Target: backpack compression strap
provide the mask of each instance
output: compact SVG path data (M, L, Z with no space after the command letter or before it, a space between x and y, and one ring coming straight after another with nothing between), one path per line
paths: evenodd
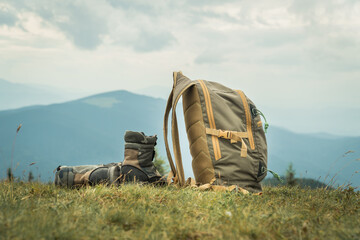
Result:
M179 99L185 91L195 84L194 82L187 78L188 77L183 76L181 72L173 72L173 88L169 96L165 112L164 121L164 138L168 160L170 165L172 174L175 178L175 182L179 181L178 182L180 186L185 185L185 179L180 147L178 127L176 113L176 109L177 103ZM169 147L167 136L168 134L168 121L170 110L172 110L172 120L171 124L173 148L175 160L175 164L174 164Z

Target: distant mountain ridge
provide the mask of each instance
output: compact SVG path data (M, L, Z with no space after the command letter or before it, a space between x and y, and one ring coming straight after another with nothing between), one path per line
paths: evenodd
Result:
M158 147L162 156L166 156L164 148L163 134L163 117L166 101L162 99L145 96L125 91L114 91L95 95L68 102L43 106L36 106L4 111L0 111L0 158L1 168L0 177L4 177L6 169L10 166L12 144L18 124L23 124L16 141L14 156L14 164L19 163L14 175L21 176L31 170L35 176L41 175L41 179L47 181L53 179L53 170L59 165L74 165L119 162L123 161L123 150L124 146L123 135L126 130L142 131L149 135L158 134ZM298 178L310 178L323 180L327 176L327 181L335 176L341 184L349 180L356 186L360 186L360 179L355 172L360 169L360 161L355 160L360 158L360 137L341 137L294 133L278 127L270 126L267 136L269 151L269 169L284 175L287 166L292 162ZM191 157L188 150L188 142L184 129L180 129L180 133L186 176L192 176ZM183 123L182 117L179 112L179 124ZM35 165L29 166L34 161Z
M56 90L53 88L45 86L15 83L10 82L0 78L0 110L14 109L26 106L39 105L44 105L63 102L77 97L84 96L83 94L66 92Z
M293 180L295 180L295 185L300 187L302 188L306 188L308 187L312 189L320 188L324 188L326 187L330 189L332 188L331 184L327 185L322 182L315 179L309 178L298 178ZM263 186L283 186L287 185L286 181L284 179L286 178L282 176L283 182L280 182L278 179L274 178L267 178L262 182Z
M126 130L144 131L148 134L162 133L160 124L158 128L156 124L163 111L163 101L123 91L117 91L88 97L73 101L45 106L28 107L15 110L0 111L0 161L4 164L2 168L8 167L11 157L11 148L16 128L19 123L23 124L16 141L14 163L20 163L17 169L17 176L24 170L34 170L36 175L41 174L42 180L47 180L52 177L52 170L59 165L73 165L118 162L122 161L123 155L123 135ZM112 103L104 103L104 99L112 99ZM36 162L35 166L27 166L32 162ZM3 170L0 174L4 176Z

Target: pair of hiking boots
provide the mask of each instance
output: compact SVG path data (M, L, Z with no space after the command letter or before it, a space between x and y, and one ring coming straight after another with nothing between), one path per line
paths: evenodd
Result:
M83 185L112 184L117 185L123 183L135 182L148 183L162 183L162 177L154 165L153 161L155 154L155 147L157 139L157 136L147 136L142 132L126 131L124 138L125 142L124 162L120 163L113 163L97 165L65 166L59 166L55 174L55 185L70 187L82 186Z

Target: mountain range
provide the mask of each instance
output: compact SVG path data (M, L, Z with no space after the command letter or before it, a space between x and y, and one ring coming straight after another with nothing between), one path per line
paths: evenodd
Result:
M121 90L94 95L76 100L62 103L40 106L33 106L10 110L0 111L0 170L0 177L5 178L6 170L11 164L13 146L13 162L16 167L15 176L25 177L29 171L44 181L49 181L53 179L53 170L59 165L75 165L119 162L123 161L124 143L123 136L126 130L142 131L149 135L158 135L158 148L160 155L166 157L163 138L163 117L166 101L163 99L150 97ZM276 126L270 126L267 135L269 158L267 167L281 175L285 174L287 167L292 163L298 177L319 179L328 183L333 177L338 185L350 182L354 186L360 186L360 178L356 171L360 170L360 137L340 137L327 134L298 134ZM191 159L188 149L188 143L183 124L181 105L179 108L180 137L183 153L185 172L187 176L192 176ZM21 122L22 127L16 137L16 129Z
M83 93L76 91L61 91L55 88L47 86L31 84L15 83L10 82L0 78L0 110L16 109L20 107L36 105L44 105L63 102L73 99L88 95L84 91Z

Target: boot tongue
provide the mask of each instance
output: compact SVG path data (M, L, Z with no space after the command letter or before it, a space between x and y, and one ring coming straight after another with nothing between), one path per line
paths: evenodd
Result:
M130 143L136 143L147 144L151 144L156 145L157 137L156 135L152 136L147 136L142 132L126 131L124 137L125 142Z

